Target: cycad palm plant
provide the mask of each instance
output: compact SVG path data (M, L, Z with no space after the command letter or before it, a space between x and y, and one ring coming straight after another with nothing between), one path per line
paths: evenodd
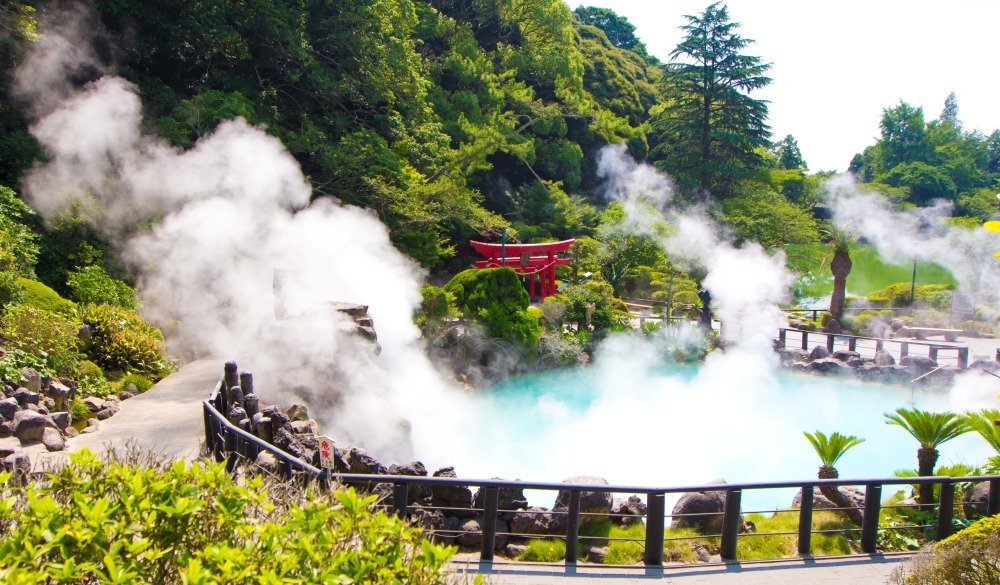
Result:
M1000 456L1000 427L997 423L1000 419L1000 410L996 409L984 409L978 412L970 411L966 411L964 419L967 425L985 439L996 452Z
M893 413L885 413L886 424L897 425L903 428L921 444L917 452L919 476L933 476L935 466L939 457L938 446L954 438L972 430L965 418L954 413L933 413L916 409L899 408ZM933 484L919 484L918 498L920 505L933 505L934 501Z
M864 441L865 439L833 432L829 437L817 430L814 434L804 432L805 437L809 440L821 461L822 465L819 469L818 475L819 479L835 479L840 476L835 466L836 462L850 449ZM844 508L846 514L851 521L859 525L862 523L862 514L853 504L849 497L834 486L821 486L819 491L839 508Z

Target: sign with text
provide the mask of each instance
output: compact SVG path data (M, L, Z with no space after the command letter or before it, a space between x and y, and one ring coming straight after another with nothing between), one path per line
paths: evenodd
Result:
M334 446L336 441L331 438L322 435L319 439L320 463L322 469L334 469Z

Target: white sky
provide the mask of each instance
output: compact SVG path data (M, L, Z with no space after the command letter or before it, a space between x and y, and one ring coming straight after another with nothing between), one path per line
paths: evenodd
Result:
M730 19L742 24L738 32L745 38L756 40L744 52L772 63L772 85L750 95L770 101L770 121L775 141L790 133L795 137L811 170L846 170L853 155L875 142L883 108L895 106L901 99L914 106L923 106L926 121L937 118L950 91L957 94L960 119L967 130L978 129L987 134L1000 127L1000 80L996 64L1000 3L995 0L952 0L948 2L889 0L840 0L836 2L800 0L728 0ZM682 15L702 13L711 0L567 0L572 9L580 5L607 7L628 18L651 53L666 62L682 36L677 27L687 22Z

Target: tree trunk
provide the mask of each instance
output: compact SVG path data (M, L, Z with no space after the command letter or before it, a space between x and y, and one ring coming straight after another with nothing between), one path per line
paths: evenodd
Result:
M863 515L860 509L854 507L852 500L837 487L833 486L825 485L820 487L820 493L833 503L838 508L843 508L837 511L845 516L856 525L861 526L863 521ZM823 466L819 468L818 479L834 479L839 478L839 474L835 467L827 466Z
M928 477L933 476L936 463L939 457L939 452L933 448L922 448L917 451L918 465L918 475L922 477ZM918 487L918 500L921 506L933 506L934 502L933 484L920 484Z
M831 262L830 267L834 277L833 287L830 304L830 311L834 318L839 321L842 315L846 293L846 279L852 268L852 262L847 250L837 250Z

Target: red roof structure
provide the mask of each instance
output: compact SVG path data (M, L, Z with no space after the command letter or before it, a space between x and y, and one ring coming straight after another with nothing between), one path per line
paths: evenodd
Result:
M539 275L541 300L556 294L555 281L555 265L569 265L570 259L556 257L556 252L567 251L575 242L574 238L565 241L530 244L505 244L470 241L470 246L488 259L474 263L476 268L511 267L519 274L530 276L530 292L532 300L537 299L535 276Z

